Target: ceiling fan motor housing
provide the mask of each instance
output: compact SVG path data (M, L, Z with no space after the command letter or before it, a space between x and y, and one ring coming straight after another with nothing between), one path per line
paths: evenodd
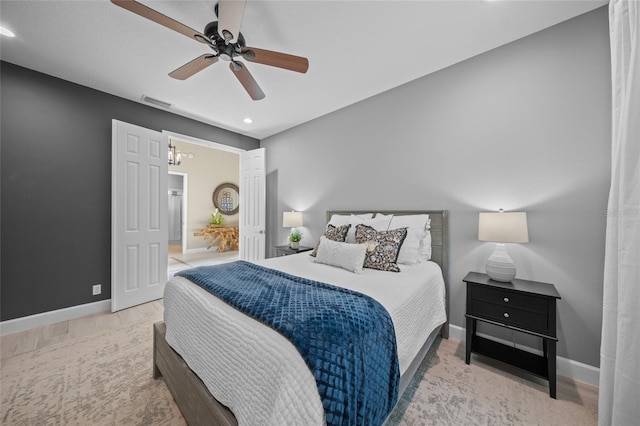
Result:
M221 59L229 61L233 60L233 57L240 54L242 49L246 46L244 37L241 32L238 37L238 42L226 44L228 43L218 34L218 20L208 23L204 30L204 34L211 40L213 44L211 47L218 55Z

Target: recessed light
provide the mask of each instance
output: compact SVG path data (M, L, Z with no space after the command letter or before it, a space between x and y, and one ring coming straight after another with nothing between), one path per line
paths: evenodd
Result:
M243 122L247 124L249 124L253 123L253 120L249 117L247 117L243 119Z
M15 35L13 32L3 26L0 26L0 35L13 38Z

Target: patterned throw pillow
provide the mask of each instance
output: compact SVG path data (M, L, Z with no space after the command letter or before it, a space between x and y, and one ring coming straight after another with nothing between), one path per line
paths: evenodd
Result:
M323 235L328 239L334 241L341 242L345 242L346 236L351 225L349 224L343 225L337 227L329 224L324 234ZM316 256L319 245L319 242L310 255L314 257Z
M396 264L400 249L407 235L407 227L386 231L377 231L372 227L365 225L356 225L356 241L358 244L368 242L369 246L364 263L364 268L368 268L386 271L400 272L400 267Z

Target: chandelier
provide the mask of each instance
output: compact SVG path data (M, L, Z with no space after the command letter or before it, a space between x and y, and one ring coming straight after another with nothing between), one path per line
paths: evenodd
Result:
M177 166L181 164L182 154L178 151L176 151L176 146L171 144L171 142L169 142L168 149L168 164L171 165L175 165Z

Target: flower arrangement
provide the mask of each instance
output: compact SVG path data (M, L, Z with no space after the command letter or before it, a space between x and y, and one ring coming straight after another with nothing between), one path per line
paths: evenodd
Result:
M225 218L219 213L219 209L217 207L214 212L214 213L211 214L212 218L210 223L216 225L223 225L225 221Z

